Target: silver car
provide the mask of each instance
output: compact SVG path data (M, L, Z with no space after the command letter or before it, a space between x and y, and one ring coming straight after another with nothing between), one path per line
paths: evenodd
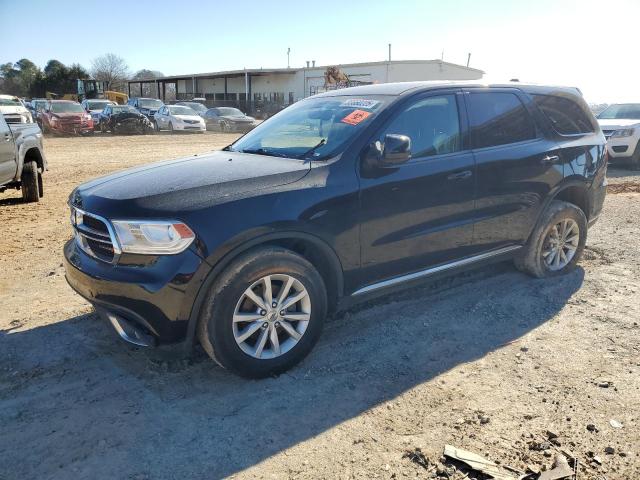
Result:
M206 126L203 118L198 115L196 111L189 107L181 105L163 105L154 115L154 126L156 131L167 130L172 132L177 131L193 131L203 133L206 131Z

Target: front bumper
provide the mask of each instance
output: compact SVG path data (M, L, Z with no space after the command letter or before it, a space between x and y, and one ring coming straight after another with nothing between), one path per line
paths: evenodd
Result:
M175 131L205 131L206 127L204 123L202 124L193 124L177 123L173 125Z
M86 134L94 131L93 124L87 124L77 125L54 124L50 125L51 131L62 134Z
M179 342L185 338L189 316L198 291L201 285L204 262L191 248L179 254L150 257L143 259L133 257L129 262L123 264L124 256L117 265L103 262L88 255L78 247L76 242L73 238L64 245L64 265L67 282L79 294L95 306L98 312L114 324L114 319L122 319L121 328L125 334L116 328L120 336L130 341L126 336L139 339L141 343L148 344L158 343L162 344ZM127 325L131 326L133 330L127 330ZM137 336L134 331L140 332Z
M631 136L629 137L609 137L607 141L607 151L609 156L609 160L624 160L628 159L633 155L640 140L640 136Z

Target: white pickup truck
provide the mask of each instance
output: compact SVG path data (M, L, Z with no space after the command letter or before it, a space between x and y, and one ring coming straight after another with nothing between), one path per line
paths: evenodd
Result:
M640 103L626 103L622 104L613 104L608 107L596 117L607 140L607 147L610 163L617 163L628 162L633 170L640 170Z
M3 114L0 113L0 192L13 188L21 190L23 199L27 202L38 202L44 193L43 188L42 173L48 169L43 147L42 132L36 123L7 123Z

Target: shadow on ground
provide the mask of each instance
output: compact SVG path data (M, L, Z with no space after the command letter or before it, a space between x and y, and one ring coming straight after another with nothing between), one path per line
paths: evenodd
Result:
M519 273L506 263L381 299L347 311L330 321L318 346L301 365L281 377L252 382L232 376L209 361L199 349L191 360L174 359L168 351L135 349L124 344L93 313L27 331L13 330L0 332L0 358L4 359L0 379L0 423L3 427L0 454L7 478L151 478L218 478L239 472L312 437L316 436L460 364L475 360L518 338L552 318L582 285L584 273L581 268L566 276L538 281Z

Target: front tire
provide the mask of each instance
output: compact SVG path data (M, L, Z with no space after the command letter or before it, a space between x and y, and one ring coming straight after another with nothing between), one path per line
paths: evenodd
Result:
M38 177L39 173L36 161L32 161L27 163L23 166L23 170L21 178L21 192L24 201L29 203L34 202L38 202L40 197L39 194L39 186Z
M555 276L567 273L574 269L582 254L585 246L587 235L587 220L583 211L575 205L564 201L553 200L544 213L539 223L535 228L525 248L524 254L516 259L515 264L518 269L535 277L540 278Z
M281 373L300 362L311 350L320 336L327 312L327 297L325 285L320 275L310 262L291 251L278 247L268 247L255 250L238 258L220 275L211 288L201 310L198 327L198 337L205 351L221 366L243 377L260 378Z

